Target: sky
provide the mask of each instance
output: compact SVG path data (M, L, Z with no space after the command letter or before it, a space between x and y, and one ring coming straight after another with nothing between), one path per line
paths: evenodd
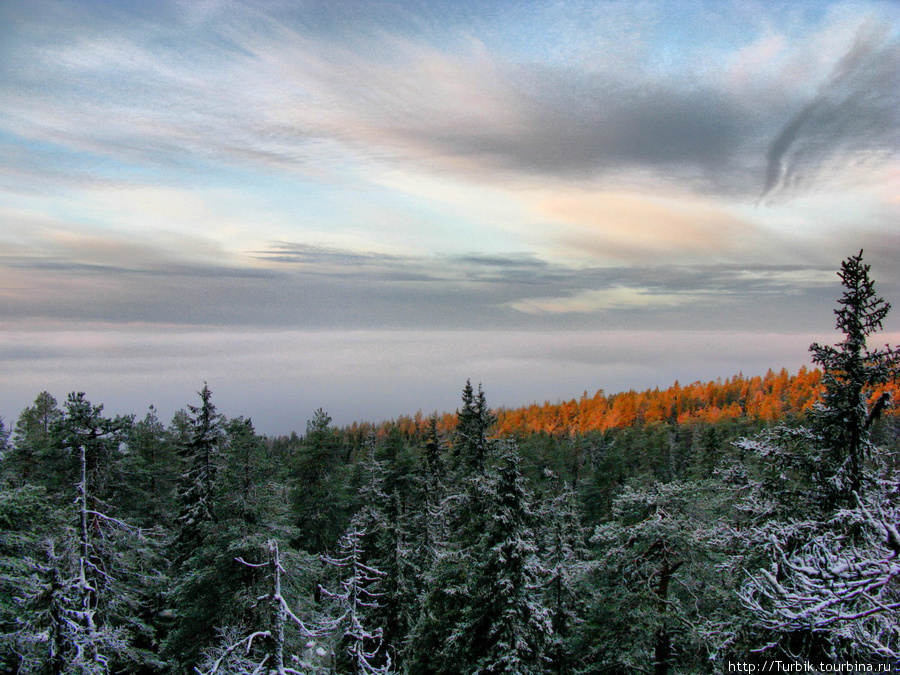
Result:
M221 413L249 417L263 434L298 432L321 406L340 424L456 409L465 380L482 383L491 406L512 406L726 377L808 365L810 342L838 342L833 311L840 292L840 261L864 249L879 295L900 304L900 6L897 2L505 0L90 1L0 0L0 414L8 427L44 389L61 400L79 390L112 414L143 414L152 403L163 418L196 401L205 381ZM889 316L875 345L900 342L899 311Z

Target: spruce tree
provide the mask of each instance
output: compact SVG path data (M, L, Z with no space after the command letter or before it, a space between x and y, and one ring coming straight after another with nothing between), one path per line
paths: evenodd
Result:
M340 438L331 424L331 417L320 408L307 424L306 433L294 458L290 474L292 485L292 514L298 535L293 544L311 553L323 553L336 543L346 523L346 504L342 480L344 476L341 454Z
M115 506L108 501L116 492L116 463L120 461L119 448L131 419L125 418L108 419L102 416L102 406L93 406L81 393L69 395L62 416L55 421L50 433L59 451L71 457L69 505L53 514L50 522L58 524L21 561L28 574L20 579L17 598L21 611L16 642L25 672L80 673L134 672L163 665L152 653L152 629L141 617L142 591L158 583L158 561L153 544L138 529L111 515Z
M182 471L178 484L178 499L179 513L175 524L176 530L170 549L172 588L169 594L171 625L166 636L165 649L166 656L188 672L199 663L202 649L212 643L215 637L215 627L233 622L222 618L223 613L229 616L234 605L232 598L225 598L229 590L224 582L230 574L233 560L223 560L221 541L208 541L223 532L218 526L219 518L217 480L221 466L221 447L223 440L223 419L216 410L209 387L205 384L199 393L201 406L189 406L189 416L182 416L182 427L178 445Z
M484 473L488 462L491 445L488 435L489 430L496 422L496 418L488 407L483 389L480 384L477 393L472 388L471 381L467 380L462 396L462 407L458 412L458 421L453 436L453 455L456 467L465 475L475 475Z
M535 532L536 520L519 466L517 454L513 448L507 450L491 483L487 507L486 527L476 547L471 551L474 567L469 585L469 596L457 634L463 641L463 661L473 665L471 672L481 675L530 675L544 672L548 661L545 651L553 630L551 616L544 603L543 590L546 574L539 561Z
M211 400L212 393L206 383L200 393L201 406L189 406L190 414L186 436L182 438L179 449L182 471L178 487L179 514L177 519L176 564L190 554L203 539L205 526L216 521L216 516L214 508L214 488L220 465L220 445L222 438L222 419Z
M398 669L402 664L402 652L405 640L416 617L417 587L422 570L423 557L417 551L416 520L412 514L413 464L406 445L397 427L393 424L383 442L377 443L373 435L367 444L368 456L365 465L366 483L362 488L362 507L353 520L366 534L362 540L365 563L384 573L379 582L378 604L369 611L369 618L382 629L383 651Z
M578 583L582 575L587 552L577 510L577 495L568 485L564 485L557 496L544 498L539 516L542 551L542 563L546 576L543 586L544 602L549 614L552 632L547 645L547 655L550 671L559 675L573 672L574 664L570 656L572 649L571 642L582 619L583 608Z
M845 290L838 302L836 327L845 337L835 346L814 344L810 346L813 361L823 369L822 382L825 388L821 402L814 406L810 415L810 425L820 436L822 473L830 492L829 501L835 505L852 506L866 487L865 462L873 450L871 439L872 426L890 400L889 392L882 392L875 401L870 400L876 391L896 378L900 361L900 349L888 347L871 351L867 349L867 338L882 328L882 323L892 307L875 293L874 283L869 276L870 266L863 263L861 251L843 262L839 274Z
M802 428L780 427L760 438L740 441L739 447L763 458L762 477L751 483L747 508L762 514L761 522L754 531L746 532L748 547L761 547L762 568L748 578L742 597L763 639L770 642L769 653L827 661L867 659L877 656L900 657L900 599L895 580L900 573L900 535L897 530L900 484L872 440L873 426L891 399L881 387L897 379L900 351L890 347L869 351L866 340L879 329L891 306L877 295L861 252L843 262L839 275L845 289L835 312L843 340L835 346L811 345L813 360L823 368L824 393Z
M367 533L355 519L340 540L337 554L323 556L322 560L336 578L336 583L329 588L320 587L321 594L329 605L331 618L326 618L323 627L332 633L334 642L333 654L337 672L347 672L353 675L386 675L391 672L392 661L383 644L383 627L375 625L372 618L382 596L381 585L385 573L364 561L363 541Z

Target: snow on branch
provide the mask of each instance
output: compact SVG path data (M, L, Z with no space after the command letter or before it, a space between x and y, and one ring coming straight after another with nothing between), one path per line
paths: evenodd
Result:
M900 658L900 628L897 614L900 609L900 539L896 528L897 509L868 504L858 499L858 508L839 512L829 526L796 551L788 551L779 538L772 536L769 542L776 556L772 568L751 577L741 596L743 603L756 615L761 626L779 632L806 630L831 633L855 644L864 646L880 656Z

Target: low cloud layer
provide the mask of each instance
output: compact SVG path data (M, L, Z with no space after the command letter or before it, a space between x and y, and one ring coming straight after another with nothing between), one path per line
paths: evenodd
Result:
M161 259L153 249L142 253L135 245L110 246L108 259L84 258L76 241L69 248L60 243L52 256L24 252L0 257L7 288L16 290L0 296L0 310L8 321L83 322L160 325L321 329L511 329L567 327L575 329L618 328L651 329L664 320L666 328L740 329L747 311L761 311L753 323L760 328L802 330L811 312L825 313L839 286L834 269L804 265L671 265L600 267L567 266L528 255L407 255L366 253L286 242L273 242L269 248L251 253L258 265L210 265L175 258Z
M362 420L378 421L416 413L457 410L461 391L467 379L483 383L491 406L514 406L571 399L603 389L606 393L722 378L740 373L762 375L775 363L794 371L808 362L808 344L832 339L831 333L775 334L693 331L642 331L546 332L514 331L375 332L229 331L224 332L172 331L162 334L120 329L77 332L14 334L3 349L16 351L19 368L9 373L0 396L0 413L9 424L44 389L62 401L70 390L85 391L92 403L105 403L107 414L143 414L151 403L156 406L162 419L170 419L174 411L197 403L196 393L207 381L219 410L229 416L249 416L261 432L272 434L301 433L314 410L322 406L340 425ZM885 336L897 341L900 334Z

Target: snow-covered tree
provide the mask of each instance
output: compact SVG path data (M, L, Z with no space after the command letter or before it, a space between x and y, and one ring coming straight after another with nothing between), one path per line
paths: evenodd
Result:
M476 564L470 586L470 597L458 634L468 633L468 658L474 667L471 672L486 675L526 675L544 672L547 662L545 652L552 630L551 615L544 604L542 592L545 581L545 573L540 563L535 533L536 517L519 468L518 455L512 446L506 452L492 481L486 528L476 548L472 551Z
M190 555L195 548L203 539L205 526L215 520L214 503L214 490L221 461L221 444L223 436L223 420L211 400L212 392L206 383L200 393L201 406L189 406L190 417L179 447L182 469L178 490L179 514L177 520L177 533L174 552L176 565Z
M869 496L853 509L841 509L825 526L792 524L790 535L806 534L805 541L790 552L782 545L777 528L770 528L769 548L772 553L772 564L751 577L741 595L746 605L755 614L760 625L777 636L793 636L794 642L781 640L779 646L796 657L806 656L803 651L813 646L831 660L900 658L900 535L897 524L900 520L900 491L895 483L879 500Z
M322 559L337 577L337 585L331 588L320 587L321 596L330 601L330 617L323 621L323 629L334 635L334 656L339 672L347 671L355 675L386 675L391 672L392 661L389 654L383 648L383 628L370 625L369 616L378 608L381 595L379 585L386 573L364 562L363 541L367 533L355 520L341 538L337 555L325 555Z
M419 618L410 640L408 672L449 674L466 673L539 673L545 670L547 663L545 651L552 629L550 614L543 602L544 573L540 563L535 532L536 518L513 448L508 448L497 468L486 475L471 475L464 485L466 491L446 498L447 508L455 517L448 520L449 540L438 548L434 566L429 572Z
M186 447L195 450L188 455L182 493L182 515L174 545L173 583L168 597L173 621L165 642L166 654L188 672L200 664L204 654L217 643L217 632L258 622L256 606L260 580L256 569L240 563L236 559L253 559L270 538L285 540L296 536L296 531L286 526L287 510L281 498L284 491L273 480L274 468L269 460L264 440L256 434L251 421L240 417L229 421L217 416L206 387L201 395L203 406L192 409L193 415L186 429Z
M361 489L362 505L353 522L366 533L362 540L365 562L383 573L378 585L379 591L378 604L368 610L369 619L381 628L384 649L397 669L401 667L403 645L416 615L419 576L426 558L418 544L427 537L426 523L412 515L414 474L411 458L397 428L393 426L380 444L372 435L367 444L368 455L363 467L365 482Z
M436 472L430 482L439 488L439 494L432 493L428 499L428 557L431 564L424 574L418 616L409 637L405 667L411 674L428 673L448 674L462 672L471 659L465 645L470 638L462 628L467 607L474 601L470 595L474 572L487 523L487 508L492 482L488 474L488 456L496 442L487 435L493 422L482 389L476 394L468 381L463 391L461 410L451 449L451 472L442 480L442 466L436 460L437 444L432 449L431 469Z
M539 515L542 550L542 562L546 575L544 582L544 602L550 617L552 632L547 644L547 655L551 672L561 675L572 672L571 647L570 641L581 619L581 601L579 597L579 582L584 572L584 564L587 552L577 510L577 495L568 485L563 485L558 495L544 499Z
M238 563L264 572L269 585L267 594L257 598L257 606L260 610L261 624L254 630L243 632L234 628L220 628L220 642L208 651L205 664L195 670L201 675L215 675L219 673L231 675L256 675L262 673L277 675L305 675L316 670L321 664L315 662L315 652L309 653L310 638L319 638L319 632L310 627L292 610L290 601L284 595L283 578L286 573L277 541L270 538L266 543L267 561L262 563L252 563L239 558Z
M128 420L103 418L101 406L92 406L80 392L69 396L62 416L55 421L52 435L60 450L74 457L73 466L74 501L67 510L54 516L60 527L46 534L35 550L27 551L19 567L21 584L15 597L22 610L13 638L21 658L21 672L87 673L129 672L162 665L151 652L152 630L140 616L141 591L159 583L155 546L137 529L109 514L109 507L97 494L111 491L112 466Z
M446 539L446 521L441 506L445 495L447 472L442 450L442 443L437 426L437 414L430 416L425 442L422 471L420 515L422 520L421 527L423 543L420 559L422 568L430 567L434 560L435 547Z
M822 435L822 459L831 475L829 481L837 504L852 506L856 496L861 495L865 486L864 463L872 451L871 434L872 426L890 400L890 395L883 391L874 402L870 398L882 387L896 378L900 361L900 350L888 347L871 351L867 349L867 338L882 328L882 323L891 306L875 294L874 283L869 276L870 266L863 263L861 251L843 262L839 275L845 289L835 313L837 317L837 328L845 337L837 346L813 344L810 348L814 362L822 367L825 390L821 402L813 407L810 417L811 426Z
M0 671L18 673L24 659L41 659L41 645L38 640L48 624L35 614L41 609L28 603L27 596L36 593L39 584L38 565L44 563L44 549L55 533L64 529L71 514L53 508L43 486L27 485L0 488ZM50 640L51 634L48 630L45 637Z
M873 425L891 399L882 387L897 378L900 350L890 347L869 351L866 340L879 329L891 306L876 294L861 253L844 261L839 274L845 289L835 313L843 339L836 347L812 344L813 360L823 368L823 400L812 409L806 426L797 429L779 428L759 438L741 441L738 446L759 456L763 462L761 477L751 487L755 506L762 517L755 531L744 533L750 542L761 541L767 562L750 577L741 597L763 632L759 649L770 654L837 660L900 656L898 580L900 540L896 533L898 480L872 440Z
M627 486L613 503L613 519L597 527L591 541L596 551L586 589L590 606L577 650L580 660L629 671L664 673L705 667L720 656L734 629L733 617L740 613L735 591L740 580L735 571L723 566L733 541L722 521L731 517L732 494L720 480L656 483L645 486Z

